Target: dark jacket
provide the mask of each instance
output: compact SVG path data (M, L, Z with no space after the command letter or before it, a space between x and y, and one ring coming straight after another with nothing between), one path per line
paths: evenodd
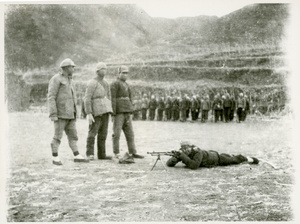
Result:
M158 109L163 110L165 109L165 103L163 99L159 99L158 102Z
M196 169L200 167L211 167L219 165L219 156L218 152L210 150L208 151L202 150L194 145L190 145L188 146L191 152L188 154L181 152L179 157L176 161L177 163L179 158L185 165L186 165L191 169ZM172 162L172 158L171 157L167 163L169 167L170 166Z
M205 99L201 102L201 109L204 110L210 110L211 106L211 104L209 100Z
M149 108L153 110L155 110L157 107L157 102L155 98L151 98L149 104Z
M111 97L113 113L116 114L121 113L125 113L129 112L130 114L133 110L132 99L131 91L129 86L126 82L119 79L119 78L114 82L112 83L110 87L111 91Z
M232 103L231 99L224 99L223 105L225 109L225 107L230 107L231 108Z
M213 102L213 107L212 105L213 110L219 110L223 109L223 105L221 100L217 98L217 100L216 98Z

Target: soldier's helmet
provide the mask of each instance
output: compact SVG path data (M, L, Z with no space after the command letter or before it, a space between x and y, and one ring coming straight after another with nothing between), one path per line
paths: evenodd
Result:
M61 62L60 67L61 68L65 67L70 66L76 67L75 63L69 58L65 59Z
M181 147L184 146L189 146L191 144L187 141L181 141L180 143Z
M105 69L107 68L106 64L103 62L99 62L96 66L95 70L97 73L98 70Z
M121 65L123 66L119 67L118 71L119 73L123 73L127 72L128 73L129 72L129 68L127 66Z

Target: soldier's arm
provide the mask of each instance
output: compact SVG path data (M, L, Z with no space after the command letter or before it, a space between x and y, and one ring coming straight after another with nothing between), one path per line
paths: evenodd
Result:
M195 169L199 168L200 165L202 161L203 157L203 153L201 152L196 153L193 158L194 159L191 159L184 153L182 151L179 157L185 165L186 165L191 169Z
M180 159L177 158L173 156L169 159L168 160L166 163L167 166L170 167L174 167L179 161L180 163Z
M49 117L52 118L57 118L57 111L56 100L60 85L60 81L58 79L54 78L52 78L49 83L48 90L48 103Z
M88 84L85 94L84 98L84 102L85 110L87 115L92 113L92 99L94 91L96 87L95 82L94 83L92 79Z
M110 101L111 99L111 91L108 83L106 83L107 85L107 97Z
M116 103L117 89L118 91L117 87L117 83L115 82L116 83L112 83L110 87L111 94L111 98L112 104L113 113L116 114Z

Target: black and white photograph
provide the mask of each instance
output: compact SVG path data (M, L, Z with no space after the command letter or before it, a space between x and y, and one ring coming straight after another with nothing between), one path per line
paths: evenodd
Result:
M1 94L0 187L1 193L0 222L128 222L276 222L297 223L299 206L299 126L299 60L300 32L299 4L295 1L208 0L122 1L4 1L0 3L1 19Z

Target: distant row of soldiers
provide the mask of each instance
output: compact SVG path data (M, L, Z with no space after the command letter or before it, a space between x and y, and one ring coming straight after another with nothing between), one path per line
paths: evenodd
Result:
M144 94L142 98L135 97L133 101L134 109L133 116L133 120L156 120L160 121L164 120L171 121L175 121L179 120L185 122L191 115L191 120L195 121L200 118L201 113L201 121L205 123L208 119L208 114L210 110L216 122L221 121L228 122L233 120L235 112L236 111L238 122L244 121L250 109L249 99L241 93L236 101L228 92L224 95L216 94L212 101L207 94L204 96L194 95L190 98L187 94L183 96L169 96L156 98L153 94L149 100L147 94Z
M194 95L190 97L186 94L183 96L176 96L176 95L164 97L160 97L156 98L153 94L150 98L145 94L141 97L134 97L133 102L134 109L133 114L133 120L138 120L177 121L179 120L184 122L191 117L192 122L200 118L202 122L207 122L209 113L211 110L211 115L215 122L221 121L228 122L233 120L236 113L238 122L245 121L246 117L250 110L250 104L247 96L240 93L238 98L236 99L228 93L221 96L219 93L214 96L214 99L210 99L209 95L200 96L198 95ZM82 116L84 118L85 112L83 107Z

